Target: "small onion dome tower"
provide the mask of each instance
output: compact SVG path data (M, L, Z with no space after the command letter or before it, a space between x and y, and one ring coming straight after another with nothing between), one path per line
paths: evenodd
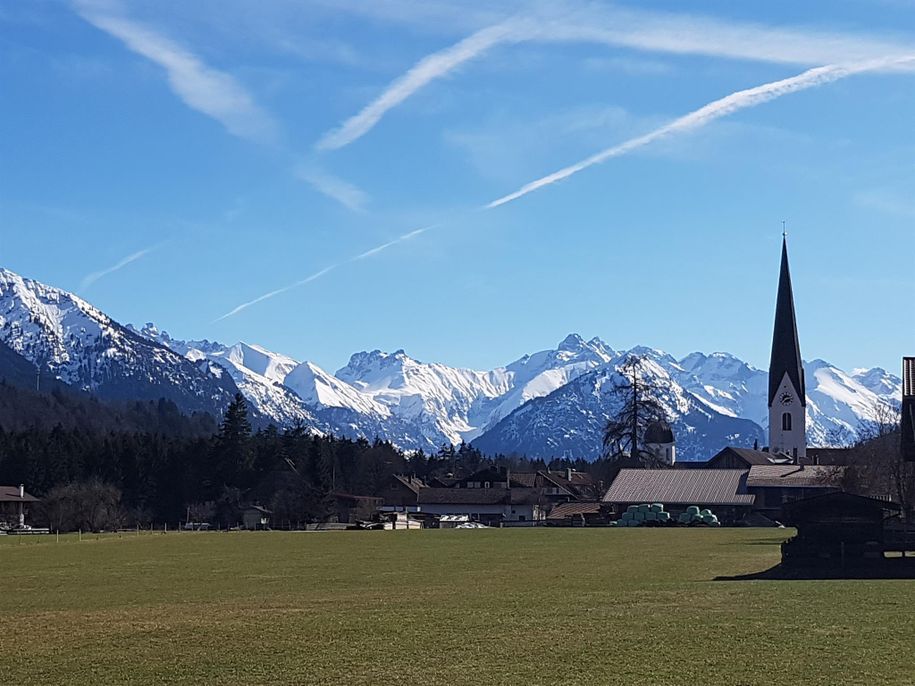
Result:
M675 464L676 457L675 438L672 430L669 424L664 420L657 420L648 425L646 430L644 439L646 450L654 456L659 461L671 466Z

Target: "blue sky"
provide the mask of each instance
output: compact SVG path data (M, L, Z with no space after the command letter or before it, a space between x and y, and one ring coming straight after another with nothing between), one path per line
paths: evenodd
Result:
M911 300L915 286L915 2L833 0L829 2L695 3L484 2L380 0L137 2L0 2L0 265L76 292L124 323L154 322L177 337L255 342L335 371L356 349L403 349L420 359L486 369L553 345L572 330L622 349L641 343L680 354L726 350L762 367L768 362L782 222L787 220L803 355L847 368L880 365L894 371L915 345ZM545 177L613 147L609 158L496 207L488 206Z

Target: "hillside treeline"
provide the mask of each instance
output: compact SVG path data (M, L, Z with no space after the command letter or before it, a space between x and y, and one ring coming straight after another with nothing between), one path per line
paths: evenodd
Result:
M43 396L7 386L0 391L0 484L25 484L28 491L44 500L32 520L59 530L109 528L206 520L226 527L236 524L241 506L256 503L272 510L274 524L294 526L326 519L333 509L333 493L380 495L394 474L412 474L422 478L466 474L490 464L524 471L545 468L543 462L497 457L490 460L468 445L446 446L432 456L421 452L408 456L387 442L312 435L303 426L282 431L273 426L253 432L245 400L239 394L218 426L208 415L183 416L171 402L133 403L117 408L59 391ZM20 409L7 414L18 402Z

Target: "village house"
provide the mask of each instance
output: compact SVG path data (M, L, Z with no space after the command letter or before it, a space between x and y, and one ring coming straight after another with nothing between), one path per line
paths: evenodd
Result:
M333 522L350 524L359 521L371 520L377 511L383 504L383 499L380 497L357 495L339 492L333 492L332 496L334 503L334 511L329 520Z
M26 491L24 485L18 486L0 486L0 526L11 527L23 527L27 525L32 506L40 500Z
M473 521L477 521L490 526L498 526L504 523L519 525L531 525L542 522L551 506L541 489L523 488L509 488L504 486L499 487L439 488L423 488L418 493L418 505L420 512L437 515L467 515Z
M261 530L269 528L271 511L259 505L249 505L242 508L240 512L243 528L250 530Z
M418 496L420 489L425 488L426 484L420 479L413 476L392 475L387 486L380 495L386 508L406 510L416 508L418 503Z

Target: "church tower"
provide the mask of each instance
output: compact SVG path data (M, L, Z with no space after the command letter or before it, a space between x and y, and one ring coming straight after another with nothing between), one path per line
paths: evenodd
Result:
M805 381L798 339L793 295L788 260L786 239L783 238L781 262L769 373L768 405L769 409L769 452L774 453L783 453L799 461L806 456L806 406Z

